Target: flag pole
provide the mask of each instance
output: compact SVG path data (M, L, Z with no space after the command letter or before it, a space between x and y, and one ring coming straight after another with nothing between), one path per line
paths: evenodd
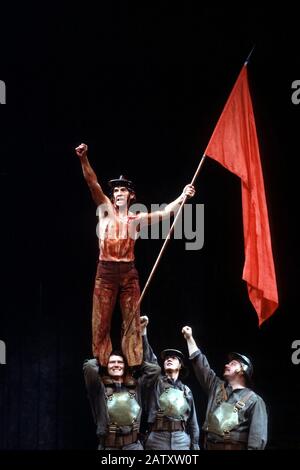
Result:
M183 200L180 204L180 206L171 226L167 236L163 244L153 267L149 275L145 285L138 301L131 317L122 336L126 336L133 321L136 313L139 308L147 290L156 270L162 256L174 230L174 228L181 213L184 205L187 199L187 196L184 196ZM207 155L203 154L199 164L193 177L190 184L194 184L195 181L200 172L205 160L206 156Z
M248 65L250 58L255 48L255 44L254 44L244 64L244 65Z
M162 246L158 256L152 269L150 273L147 281L140 296L139 300L136 307L135 312L138 310L146 292L149 285L152 279L165 249L168 244L172 234L174 230L174 228L181 213L184 205L187 199L186 195L181 203L167 236ZM204 163L205 159L205 155L203 155L195 173L190 184L193 185Z

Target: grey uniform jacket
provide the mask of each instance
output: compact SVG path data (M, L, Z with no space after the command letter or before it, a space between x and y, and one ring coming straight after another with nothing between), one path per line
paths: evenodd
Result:
M246 400L245 405L239 412L239 423L230 433L230 438L235 441L247 443L247 449L252 449L261 450L265 448L267 441L267 434L268 420L265 403L261 397L252 391L248 400ZM208 415L216 409L218 405L219 393L220 389L223 383L228 398L227 402L233 404L249 395L250 389L237 389L233 390L232 387L216 376L215 372L211 369L206 357L199 349L190 356L193 366L195 374L204 391L208 396L208 403L205 422L203 428L207 431ZM216 442L222 440L222 437L208 432L208 440Z
M147 394L147 400L145 406L146 413L148 417L148 424L154 423L159 407L159 397L165 391L164 383L169 381L174 387L186 392L185 395L189 405L190 411L189 415L187 418L185 431L190 435L191 441L191 449L199 449L199 429L196 412L193 396L191 390L178 379L176 382L173 382L165 376L161 374L161 368L158 366L157 359L148 341L146 334L143 338L144 360L156 367L156 373L152 374L148 381L145 390L145 394Z
M106 390L99 374L99 365L96 359L85 360L83 367L85 381L93 416L97 428L96 432L99 437L107 435L109 420L106 402ZM157 374L157 366L150 364L143 363L140 372L141 376L137 379L137 383L135 389L135 398L142 410L142 403L141 392L142 388L147 381L151 379L152 376ZM131 430L131 428L127 426L119 427L120 434L128 434ZM126 386L122 385L116 384L116 391L126 390ZM138 423L140 420L141 410L138 419Z

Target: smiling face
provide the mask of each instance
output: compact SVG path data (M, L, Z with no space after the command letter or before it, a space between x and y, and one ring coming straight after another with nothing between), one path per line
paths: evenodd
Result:
M116 379L120 379L124 375L125 363L123 357L118 355L111 355L109 359L107 367L107 371L109 376Z
M179 371L181 367L181 363L177 356L169 356L165 359L164 364L164 369L166 373L168 373L179 372Z
M115 186L113 190L113 202L115 206L119 208L127 206L130 198L131 198L131 194L127 187L123 186Z

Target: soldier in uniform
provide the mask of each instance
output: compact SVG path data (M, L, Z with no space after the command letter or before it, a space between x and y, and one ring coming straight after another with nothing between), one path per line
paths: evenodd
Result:
M184 356L181 351L174 349L165 349L161 354L161 358L163 362L164 373L161 373L161 369L158 365L156 356L148 342L146 331L143 337L144 360L157 367L156 372L151 375L145 384L145 410L147 417L149 432L145 445L145 449L150 450L187 450L191 449L195 450L199 450L199 429L193 396L191 390L183 383L181 379L186 369L184 365ZM145 316L145 325L148 325L148 320Z
M85 361L83 368L86 386L94 420L97 427L96 431L99 441L98 449L125 450L144 450L139 438L139 434L142 406L142 388L148 380L152 381L152 376L156 377L159 369L158 365L143 363L140 367L139 374L139 378L135 379L128 371L126 360L123 354L118 351L113 351L109 358L106 370L106 374L99 374L99 364L96 358ZM141 318L141 330L143 335L145 331L142 318Z
M262 398L251 389L253 366L250 360L247 356L234 352L229 354L228 362L225 366L223 376L224 380L220 379L210 367L206 357L199 349L192 335L192 329L186 326L181 330L187 342L189 353L197 379L208 396L208 403L205 422L203 428L205 432L205 448L209 450L263 450L267 442L267 426L268 420L265 403Z
M178 211L180 204L185 197L190 198L196 193L193 185L187 185L180 196L161 210L150 213L142 212L135 214L128 209L135 200L135 192L132 182L122 176L109 181L111 191L110 198L104 193L90 164L87 156L88 148L86 144L81 144L75 149L81 163L83 175L91 192L92 197L98 208L99 223L98 227L99 245L100 251L93 296L92 330L93 340L93 355L103 367L107 365L112 349L110 336L111 320L118 293L120 298L120 303L123 320L122 331L122 351L125 356L130 367L140 365L142 361L142 342L139 322L140 313L137 307L140 296L139 277L134 262L134 247L138 232L142 227L166 219Z

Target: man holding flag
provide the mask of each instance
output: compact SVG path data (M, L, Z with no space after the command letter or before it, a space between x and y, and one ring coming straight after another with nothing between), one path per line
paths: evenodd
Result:
M111 191L110 198L104 193L96 175L88 160L88 146L82 142L75 150L80 161L84 178L91 192L92 197L98 208L99 226L99 259L95 281L93 297L92 329L93 341L93 354L102 366L106 367L112 350L112 345L110 336L111 320L118 294L123 319L122 328L122 350L130 368L141 364L143 355L139 313L140 293L139 278L134 261L134 246L140 229L144 226L154 224L159 221L167 219L178 212L181 203L195 195L195 188L189 184L185 186L180 196L160 210L148 213L144 212L135 213L130 210L130 206L135 199L135 192L132 182L122 175L118 178L108 181Z

